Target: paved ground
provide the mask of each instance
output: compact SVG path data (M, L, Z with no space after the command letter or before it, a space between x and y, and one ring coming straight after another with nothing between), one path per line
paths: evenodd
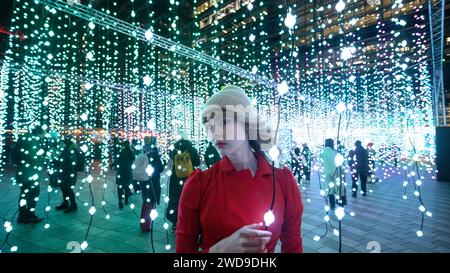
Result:
M349 205L345 208L347 213L342 224L342 252L368 252L378 249L382 252L450 252L450 182L437 182L424 169L421 173L424 177L421 191L427 210L432 211L432 217L425 216L423 232L424 236L419 238L416 233L420 226L421 214L418 208L420 204L414 193L414 186L410 183L407 190L408 200L401 199L404 193L403 183L404 171L379 170L380 177L386 172L386 180L369 186L372 192L366 197L359 196L355 199L348 194ZM88 211L90 207L90 196L88 187L82 183L80 176L77 186L86 186L80 191L79 202L80 209L76 213L68 215L53 209L61 200L60 193L47 193L43 185L37 210L39 215L44 217L47 201L52 208L48 214L49 229L45 229L45 223L30 225L19 225L14 221L13 228L7 243L18 248L17 252L74 252L85 237L90 218ZM152 252L151 241L151 233L140 233L138 216L141 202L139 195L132 195L135 210L128 207L122 210L118 209L113 173L109 173L106 180L108 185L105 191L106 213L101 209L103 190L103 181L96 180L92 183L95 203L97 207L89 233L87 252L95 253L124 252L132 253L139 252ZM321 253L338 251L338 237L333 234L333 230L329 228L326 236L319 241L312 239L325 233L324 210L324 199L319 195L318 175L314 174L310 185L306 185L301 189L304 203L304 209L302 229L304 252ZM17 209L18 186L11 183L13 168L6 168L4 176L0 178L0 216L10 220ZM159 215L154 225L154 245L156 252L174 252L175 236L170 231L166 233L163 227L164 221L163 217L164 206L158 207ZM5 228L0 228L0 245L6 237ZM337 222L333 214L330 221L336 228ZM1 251L9 252L10 248L6 243ZM163 180L163 193L167 190ZM165 249L167 244L171 245L170 250ZM350 216L349 212L354 212L356 216ZM106 214L110 214L110 220L106 219Z

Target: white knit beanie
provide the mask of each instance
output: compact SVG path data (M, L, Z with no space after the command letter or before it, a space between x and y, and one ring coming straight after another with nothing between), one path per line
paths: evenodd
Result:
M257 114L244 90L239 87L232 85L228 85L212 96L206 101L202 116L209 119L211 113L227 109L227 106L242 107L248 114L249 135L256 137L260 141L262 151L268 151L273 144L274 140L273 133L268 128L267 121Z
M251 104L249 99L244 90L239 87L233 85L229 85L224 87L221 91L215 94L208 99L205 105L205 108L210 105L217 105L223 108L227 105L235 105L233 106L241 105L245 107Z

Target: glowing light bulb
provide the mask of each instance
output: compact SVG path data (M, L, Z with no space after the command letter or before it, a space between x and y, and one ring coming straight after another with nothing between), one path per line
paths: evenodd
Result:
M339 221L341 221L345 215L345 211L343 207L339 207L335 210L335 214Z
M150 217L152 221L156 219L158 215L158 213L156 209L152 209L150 213Z
M422 204L421 206L420 204L419 209L421 212L425 212L426 210L424 206Z
M26 205L27 203L27 202L25 199L21 199L19 203L20 207L22 207Z
M50 226L50 224L45 224L44 227L46 229L48 229Z
M422 237L423 236L423 232L420 230L419 229L416 233L416 234L418 237Z
M277 147L276 146L272 146L269 151L269 155L272 161L278 160L276 159L279 157L280 153Z
M153 172L154 172L154 168L150 165L148 165L146 169L146 173L150 176L152 176Z
M169 197L167 196L164 198L164 202L167 203L169 202Z
M279 96L283 96L285 94L289 91L289 87L286 81L285 80L283 81L279 84L277 88L278 94Z
M88 25L91 30L93 30L95 28L95 24L93 22L89 22L89 24Z
M250 12L253 8L253 4L251 3L250 3L248 5L247 3L247 8Z
M90 183L95 179L91 176L93 175L88 175L88 177L86 179L87 182Z
M352 46L348 47L343 47L341 50L341 59L345 61L350 59L352 58L354 53L356 52L356 48Z
M432 213L429 211L427 211L426 214L428 217L432 217Z
M340 13L344 10L346 5L344 1L343 0L339 0L339 1L335 6L336 11L339 13Z
M155 127L155 123L154 120L149 120L147 123L147 128L152 131L154 131Z
M132 209L132 211L135 207L135 205L134 204L130 204L130 209Z
M153 39L153 32L151 30L147 30L145 33L145 37L148 41L149 40Z
M250 34L249 39L250 42L254 42L254 41L256 37L254 34Z
M92 52L88 52L87 55L87 59L89 60L93 60L93 56L94 57Z
M325 215L324 217L324 221L327 222L329 222L330 218L328 215Z
M168 223L164 223L163 226L163 227L166 231L169 227L169 224Z
M80 117L82 121L86 121L88 118L88 114L87 113L83 113Z
M16 246L12 246L10 249L11 252L16 252L18 249L18 247Z
M255 74L257 73L258 69L258 68L255 64L252 69L252 73Z
M165 247L166 250L170 250L171 249L171 245L169 244L168 243Z
M313 240L315 241L319 241L320 239L320 237L316 235L317 236L314 236Z
M92 215L94 215L96 211L96 209L93 205L89 210L89 214Z
M264 215L264 220L266 227L268 227L275 221L275 217L272 210L267 211Z
M345 103L341 102L339 102L336 107L336 109L339 114L345 111L347 107L346 107Z
M336 167L338 167L342 166L345 160L343 156L339 153L335 156L335 163Z
M110 215L109 214L104 217L108 220L110 219Z
M150 86L152 82L152 78L148 75L147 75L144 77L143 78L144 85L149 86Z
M407 200L407 195L403 195L402 198L405 200Z
M83 249L83 251L88 247L88 243L85 241L84 240L80 246L82 251Z
M335 236L339 236L339 232L336 228L335 230L334 228L333 233Z
M284 22L285 26L289 28L290 29L294 28L294 27L296 23L296 16L295 16L290 12L292 11L289 11L286 16Z
M355 212L353 212L353 211L348 214L353 217L356 215Z

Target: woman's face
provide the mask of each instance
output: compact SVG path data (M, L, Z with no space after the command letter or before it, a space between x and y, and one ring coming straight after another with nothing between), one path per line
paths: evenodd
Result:
M246 151L245 147L248 145L248 142L244 123L235 119L232 115L229 117L225 116L219 118L213 117L206 122L205 125L206 132L210 140L215 146L221 154L222 156L229 155L238 154L239 152Z

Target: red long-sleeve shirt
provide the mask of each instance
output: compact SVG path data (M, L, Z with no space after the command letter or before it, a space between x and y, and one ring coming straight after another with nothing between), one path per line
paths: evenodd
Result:
M255 223L264 222L264 214L269 210L273 194L272 167L261 155L257 155L257 169L254 179L248 169L236 171L231 161L225 155L221 160L205 171L195 170L186 181L184 186L179 204L177 229L176 234L176 252L198 252L199 246L205 253L216 243L232 234L243 226ZM276 184L276 197L273 212L275 216L275 220L269 228L272 233L271 241L266 245L268 252L274 252L278 239L282 241L281 252L302 252L301 225L301 219L303 208L300 192L295 179L290 170L286 168L280 169L275 168ZM199 243L200 233L202 238Z

